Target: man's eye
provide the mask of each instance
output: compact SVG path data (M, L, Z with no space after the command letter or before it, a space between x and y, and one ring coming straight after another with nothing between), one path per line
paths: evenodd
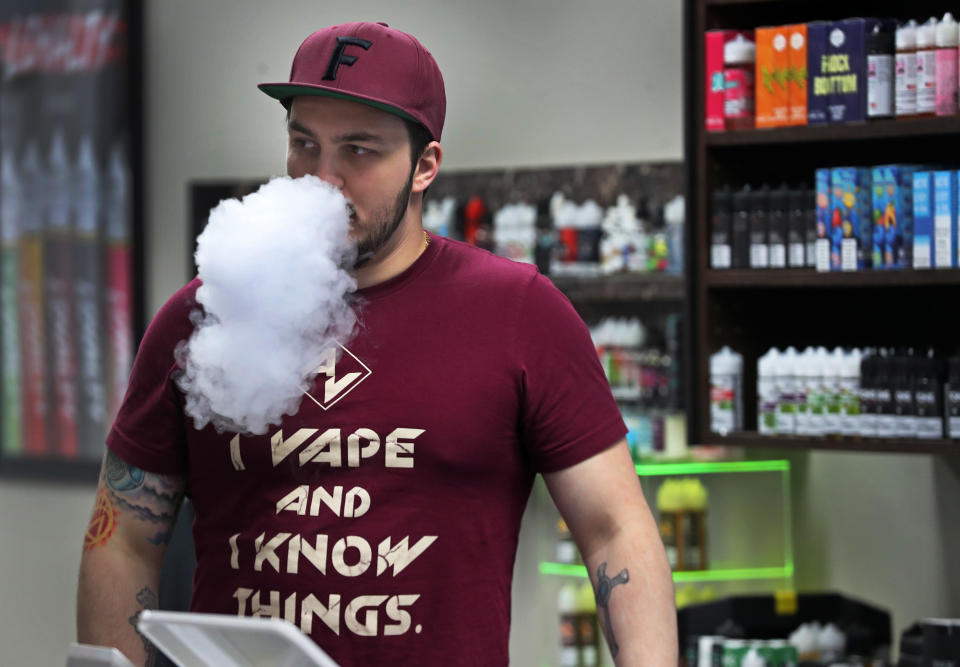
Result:
M316 146L315 142L306 139L300 138L293 138L292 141L293 145L298 148L311 149L315 148Z
M350 151L357 155L363 155L368 154L374 152L370 149L362 146L350 145L349 148Z

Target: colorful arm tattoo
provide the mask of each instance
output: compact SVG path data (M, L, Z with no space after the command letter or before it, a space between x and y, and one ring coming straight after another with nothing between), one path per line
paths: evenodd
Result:
M159 525L159 532L155 529L144 539L157 546L169 544L173 523L184 494L184 484L180 478L150 473L128 464L108 449L103 464L102 485L97 495L94 511L84 542L84 551L106 544L114 534L120 514L131 515L137 520Z

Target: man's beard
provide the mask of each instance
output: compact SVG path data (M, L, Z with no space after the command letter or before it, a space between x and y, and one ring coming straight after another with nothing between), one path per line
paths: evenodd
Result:
M412 188L413 169L405 185L398 194L392 208L381 212L372 214L366 238L362 238L358 242L356 259L353 265L354 269L360 268L374 257L390 240L400 225L406 213Z

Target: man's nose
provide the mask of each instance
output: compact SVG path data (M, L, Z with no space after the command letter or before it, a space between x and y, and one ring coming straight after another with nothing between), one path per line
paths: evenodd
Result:
M344 185L343 179L338 165L336 160L328 156L321 156L314 171L314 175L337 188L342 190Z

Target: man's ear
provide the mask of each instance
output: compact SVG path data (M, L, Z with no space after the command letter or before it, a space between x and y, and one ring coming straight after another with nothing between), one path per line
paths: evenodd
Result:
M416 164L412 187L412 193L419 193L425 191L435 179L438 173L440 165L442 161L443 153L441 146L438 141L432 141L427 146Z

